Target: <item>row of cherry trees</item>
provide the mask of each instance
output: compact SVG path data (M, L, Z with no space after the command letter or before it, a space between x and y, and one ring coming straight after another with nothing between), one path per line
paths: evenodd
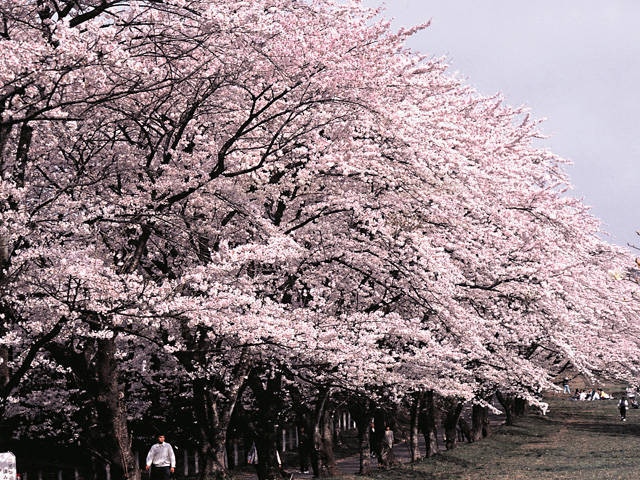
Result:
M408 52L403 42L413 31L394 32L372 12L350 2L282 0L136 0L0 0L0 244L2 413L8 425L13 415L28 415L29 405L67 414L65 427L129 478L140 477L131 432L134 419L161 414L168 398L188 404L209 474L225 472L224 446L238 402L250 392L254 410L260 412L255 428L267 478L275 461L275 428L282 405L292 400L319 441L328 399L343 391L360 407L362 435L376 403L411 399L424 406L428 395L482 406L494 392L533 401L567 363L585 373L634 378L638 337L636 284L627 280L628 253L599 239L599 225L581 202L568 196L562 159L536 146L537 126L522 109L506 107L499 97L484 98L447 73L444 62Z

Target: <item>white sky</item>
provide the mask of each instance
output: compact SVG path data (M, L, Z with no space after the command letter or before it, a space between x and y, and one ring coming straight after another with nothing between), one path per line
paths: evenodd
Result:
M431 26L414 37L408 44L415 50L434 56L446 56L451 69L482 93L489 95L502 91L507 104L528 106L535 118L546 118L540 129L551 137L542 144L575 164L567 169L575 189L571 194L582 199L603 222L603 229L611 234L609 241L622 245L630 243L640 246L640 239L635 232L640 229L640 164L637 160L640 154L640 0L387 0L362 0L366 6L386 5L385 17L394 18L393 27L412 26L431 19Z

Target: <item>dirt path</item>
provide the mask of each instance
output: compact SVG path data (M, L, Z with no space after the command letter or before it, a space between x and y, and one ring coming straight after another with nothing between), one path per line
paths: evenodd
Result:
M347 476L356 475L359 470L359 455L354 455L336 460L338 470L340 476ZM398 462L405 464L410 463L410 453L407 442L401 442L394 445L394 453ZM257 475L251 472L243 471L245 472L234 472L234 478L241 480L257 480ZM293 479L297 479L301 480L314 478L311 473L305 474L299 472L292 468L285 471L293 474ZM377 460L374 458L371 459L372 470L378 470ZM420 444L421 449L424 446Z

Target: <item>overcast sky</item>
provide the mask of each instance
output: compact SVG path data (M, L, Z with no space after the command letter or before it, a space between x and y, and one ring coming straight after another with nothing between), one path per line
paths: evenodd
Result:
M630 0L418 0L362 0L366 6L386 6L384 16L394 18L393 27L411 26L431 19L431 26L411 40L409 45L415 50L437 57L446 56L451 69L485 95L502 92L508 104L529 106L534 117L546 119L541 128L550 138L542 144L574 164L567 169L574 187L572 195L583 199L610 234L609 240L620 245L632 243L640 247L640 238L635 232L640 229L640 94L640 0Z

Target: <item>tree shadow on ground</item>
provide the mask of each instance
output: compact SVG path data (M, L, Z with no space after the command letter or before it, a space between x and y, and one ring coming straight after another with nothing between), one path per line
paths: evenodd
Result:
M569 430L578 430L601 434L605 434L615 436L640 436L640 425L621 422L601 423L577 422L569 424Z

